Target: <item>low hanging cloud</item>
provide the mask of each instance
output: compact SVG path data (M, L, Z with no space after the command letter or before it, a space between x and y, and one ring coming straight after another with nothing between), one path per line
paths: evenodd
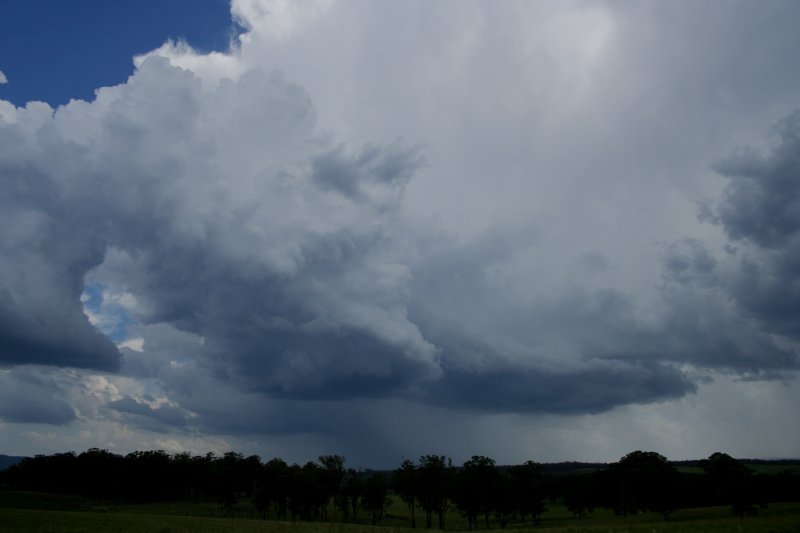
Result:
M793 245L800 234L800 129L800 110L787 116L773 127L770 137L769 154L763 154L752 148L741 148L729 157L716 165L716 170L730 180L716 208L714 220L721 224L732 241L747 241L762 249L784 249Z
M76 419L75 411L61 385L45 373L37 372L36 366L18 369L8 370L0 370L0 420L7 422L38 423L42 424L61 425L69 423Z
M434 404L455 408L462 408L511 413L527 413L581 414L602 412L621 405L662 401L678 398L696 390L696 385L683 373L672 367L661 364L616 362L611 364L596 362L576 369L562 372L534 371L519 368L491 369L481 372L452 371L446 373L445 377L435 385Z
M140 401L127 396L117 400L108 403L108 407L117 412L132 418L129 422L136 426L143 427L157 431L174 431L186 425L187 421L186 413L180 409L170 405L162 405L152 406L148 402Z
M723 228L729 240L721 254L715 257L708 247L697 239L687 238L668 247L664 260L665 299L673 308L671 321L680 333L675 339L694 342L699 354L688 361L757 374L798 369L797 326L800 316L800 191L800 111L795 111L774 126L770 136L769 154L763 154L751 147L740 148L713 168L728 181L718 201L702 204L700 219ZM714 342L711 348L695 334Z
M800 111L795 111L774 126L770 138L769 153L763 154L753 149L741 149L716 166L717 170L729 180L728 186L709 218L720 225L731 239L731 245L737 249L734 253L738 258L738 270L731 280L730 291L742 308L760 323L765 330L799 340L800 336L797 325L800 320Z
M309 91L277 70L244 67L244 53L199 55L184 44L170 43L136 60L136 71L125 84L99 89L93 102L73 101L55 110L39 102L0 113L0 364L9 367L34 364L109 372L147 384L163 396L129 393L106 401L104 416L153 431L290 433L306 431L335 432L334 414L346 402L369 400L499 413L593 414L620 406L671 400L693 393L711 370L747 377L773 377L797 369L797 351L786 339L797 340L800 213L798 113L779 123L770 155L743 150L715 168L730 183L720 199L705 210L705 220L722 228L730 244L723 253L692 235L667 245L643 292L604 278L630 259L591 241L593 248L557 242L558 231L533 220L491 223L483 231L454 235L434 219L416 218L408 205L413 186L445 164L434 147L392 137L352 146L317 128L317 113ZM74 416L61 398L52 398L49 409L37 404L0 414L5 419L62 423ZM592 236L592 217L581 214L581 202L568 202L557 221ZM252 22L248 29L274 22L252 2L235 2L233 13ZM290 9L268 33L280 42L300 23ZM601 58L588 47L574 52L584 61ZM457 198L460 184L444 188L448 199ZM32 381L25 390L46 388Z

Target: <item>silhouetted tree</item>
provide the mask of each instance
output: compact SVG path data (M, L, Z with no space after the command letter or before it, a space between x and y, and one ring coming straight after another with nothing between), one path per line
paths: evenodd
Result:
M700 463L706 474L678 474L672 464L656 452L634 451L608 467L583 475L546 476L541 466L531 462L499 469L489 457L474 456L456 471L447 456L423 455L418 465L406 459L393 474L391 486L409 508L414 526L417 505L425 511L427 528L432 526L434 514L438 516L438 527L444 529L445 516L451 501L467 517L469 528L477 528L481 513L488 527L491 514L503 528L516 516L535 525L544 509L545 496L561 500L578 518L597 506L607 507L622 515L644 511L660 512L666 519L676 507L730 504L733 513L741 516L754 513L757 506L769 501L800 501L800 474L789 470L780 473L757 475L740 462L719 451ZM352 469L345 469L343 456L321 455L318 462L289 466L279 458L262 465L260 458L231 452L220 457L210 453L200 457L185 453L170 455L162 450L133 452L123 457L95 447L77 455L73 452L27 458L0 473L1 489L72 494L94 498L140 501L162 501L180 499L191 501L217 501L225 512L246 497L265 519L274 505L276 519L317 520L330 517L326 512L332 498L342 520L356 520L360 510L367 510L373 523L382 521L388 500L388 478L375 474L368 478ZM575 465L566 465L561 472L575 471Z
M80 490L79 482L80 474L77 463L77 456L74 451L49 455L37 455L31 458L26 458L9 468L6 472L6 479L9 485L16 490L51 492L56 493L69 493L78 494Z
M207 456L210 460L209 483L210 495L215 499L222 509L223 514L226 515L235 504L237 500L238 491L241 481L239 474L239 464L243 459L243 455L233 452L227 452L221 457L212 456Z
M275 504L275 512L277 520L286 520L291 483L289 466L281 459L277 458L273 458L264 465L262 472L262 484L265 488L266 494L269 504Z
M322 468L320 479L324 493L326 497L326 504L322 508L323 519L327 519L327 501L335 499L340 489L345 474L345 470L344 466L345 458L339 455L323 455L319 457L319 462Z
M467 519L469 529L477 527L477 515L483 512L487 529L489 525L489 515L494 509L495 500L494 496L499 484L499 475L493 459L483 456L472 456L471 460L466 461L456 475L453 491L454 502L460 511Z
M130 453L124 457L123 466L123 475L125 480L123 494L125 498L136 501L162 501L174 498L179 494L179 486L182 481L175 473L174 468L176 464L171 456L163 450L139 451Z
M120 486L122 479L123 457L97 448L92 448L76 456L75 465L79 477L77 481L79 494L100 498L112 498L120 496Z
M677 471L665 457L655 452L634 451L626 455L617 463L611 464L608 471L611 481L614 485L615 493L614 509L617 514L625 515L640 511L655 511L661 513L665 520L677 507L675 489L677 477Z
M289 470L290 486L289 507L292 513L293 518L301 518L305 520L316 520L323 517L323 508L327 505L328 497L323 479L324 475L323 469L317 464L313 462L308 462L302 467L293 464Z
M311 513L307 502L308 496L306 492L306 483L304 483L305 472L303 468L296 464L292 464L287 471L287 506L293 520L304 519L311 519Z
M495 482L494 487L490 496L491 501L490 505L494 512L495 517L502 529L506 527L510 518L518 512L519 504L520 503L517 483L507 470L504 472L499 472Z
M438 527L444 530L445 516L448 506L448 499L450 490L452 466L451 462L446 456L426 455L421 457L418 469L419 478L419 492L417 496L420 506L426 514L426 527L430 528L432 524L432 516L434 512L438 515Z
M528 461L523 464L510 467L507 473L508 478L505 483L510 499L514 502L514 507L524 522L526 516L531 515L531 521L535 526L539 521L539 517L546 509L545 503L546 493L543 471L540 465L532 461Z
M394 473L392 486L394 491L408 507L411 514L412 522L412 528L416 528L416 521L415 514L417 497L420 489L417 468L412 460L405 459Z
M366 478L363 483L362 499L361 504L363 509L371 514L372 525L377 525L384 515L386 507L390 502L389 495L389 485L385 476L379 473L373 473L370 477Z
M337 508L342 512L343 520L347 521L349 516L353 521L357 521L358 510L363 490L363 485L360 474L350 467L346 471L335 500Z
M756 513L755 500L752 488L753 484L751 476L752 471L739 461L724 453L715 452L700 464L709 480L716 504L731 504L731 512L738 516L743 516Z
M593 473L570 476L562 482L562 491L563 501L566 507L576 518L581 519L588 513L593 511L597 501L596 495L602 490L597 480L602 474Z

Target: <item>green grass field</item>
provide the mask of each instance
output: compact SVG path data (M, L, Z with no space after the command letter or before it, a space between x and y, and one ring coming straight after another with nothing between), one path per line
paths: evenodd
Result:
M116 505L70 497L29 493L0 492L0 532L103 532L107 531L134 532L260 532L269 533L286 532L309 533L393 533L417 531L409 528L410 518L405 506L395 500L388 510L388 515L381 526L375 527L359 524L291 522L279 522L254 518L250 506L243 504L232 510L223 518L220 509L211 504L170 504ZM658 514L644 514L619 518L604 510L596 511L586 518L577 521L563 506L551 504L538 526L513 524L503 531L512 532L605 532L609 533L734 532L773 533L800 532L800 503L772 504L754 517L738 518L732 516L727 507L678 510L665 522ZM463 530L467 524L454 510L446 518L447 531ZM417 520L418 526L424 525L424 514L418 513ZM500 532L500 527L492 523L492 529Z
M783 472L792 473L800 472L800 463L771 464L755 463L742 463L755 474L775 474ZM691 466L679 465L676 467L679 473L703 474L704 470L699 466Z

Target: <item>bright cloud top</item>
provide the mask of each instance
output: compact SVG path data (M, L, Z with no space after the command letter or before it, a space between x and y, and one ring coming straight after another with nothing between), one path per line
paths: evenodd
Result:
M683 398L717 374L756 380L789 379L797 369L798 276L800 114L785 108L766 148L732 151L735 138L691 130L697 109L721 131L755 88L735 78L721 80L728 102L710 103L708 65L726 64L734 25L753 24L714 4L726 17L706 34L715 53L693 67L674 59L685 52L661 22L693 35L684 14L660 5L665 17L653 17L632 6L479 3L259 2L233 1L232 15L247 31L228 53L198 53L186 43L170 42L135 59L135 72L123 85L99 89L93 102L73 101L55 110L43 103L0 107L0 361L21 397L49 386L25 365L80 369L81 401L62 378L53 377L52 404L32 402L0 415L6 420L64 424L76 417L138 426L153 432L287 434L315 432L355 439L358 433L335 412L346 404L370 427L381 427L365 398L407 413L419 408L507 415L577 415ZM738 121L756 143L769 108ZM787 103L797 75L775 88L772 102ZM660 92L662 82L691 78L697 86ZM108 372L113 385L95 390L96 372ZM743 78L764 66L745 62ZM654 42L655 56L642 54L646 42Z

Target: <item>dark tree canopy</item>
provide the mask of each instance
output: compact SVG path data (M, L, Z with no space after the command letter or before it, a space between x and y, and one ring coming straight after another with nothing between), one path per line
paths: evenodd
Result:
M416 504L420 491L417 467L412 460L404 459L400 466L394 473L392 483L392 487L394 491L408 507L411 514L412 522L412 528L416 528Z
M377 525L384 515L387 506L390 502L389 493L389 484L385 476L379 473L374 473L364 481L362 487L362 506L364 510L371 514L371 525Z
M500 475L493 460L484 456L474 456L469 460L465 462L455 478L455 485L453 493L456 506L467 519L469 528L476 528L478 515L484 513L487 529L489 522L489 515L494 511L496 502L495 495L500 488Z
M724 453L716 452L700 463L708 477L714 499L719 504L726 504L731 505L731 510L734 515L742 516L756 512L755 503L756 499L750 477L753 472L739 461Z
M447 510L451 488L452 468L450 459L445 456L431 455L425 455L420 458L418 470L420 491L417 498L420 506L426 514L426 527L430 528L432 524L432 517L434 513L438 515L438 525L440 529L444 529L444 516Z
M677 496L676 492L677 470L665 457L655 452L634 451L626 455L617 463L610 465L609 474L615 489L615 504L614 508L617 514L625 515L642 511L655 511L661 513L665 518L677 508Z
M360 472L346 466L344 456L324 455L301 466L275 458L263 463L258 456L246 456L233 452L195 456L185 453L171 455L162 450L132 452L124 456L94 448L79 454L72 452L27 458L0 473L0 490L29 491L75 495L98 499L133 502L174 501L216 503L219 516L238 516L244 505L250 512L249 518L314 521L357 521L381 524L387 520L386 509L393 495L399 497L411 511L410 525L416 526L416 508L424 510L426 526L444 528L447 511L453 504L472 528L536 525L545 508L545 500L560 501L579 518L598 506L608 508L620 515L655 511L667 519L676 508L730 505L733 512L743 517L755 512L756 506L768 501L800 501L800 473L789 471L772 474L756 474L739 461L720 451L692 465L702 465L703 473L680 473L663 455L648 451L633 451L611 465L568 465L542 465L529 461L519 465L499 466L490 457L475 455L456 468L444 455L423 455L417 463L405 459L394 472Z

